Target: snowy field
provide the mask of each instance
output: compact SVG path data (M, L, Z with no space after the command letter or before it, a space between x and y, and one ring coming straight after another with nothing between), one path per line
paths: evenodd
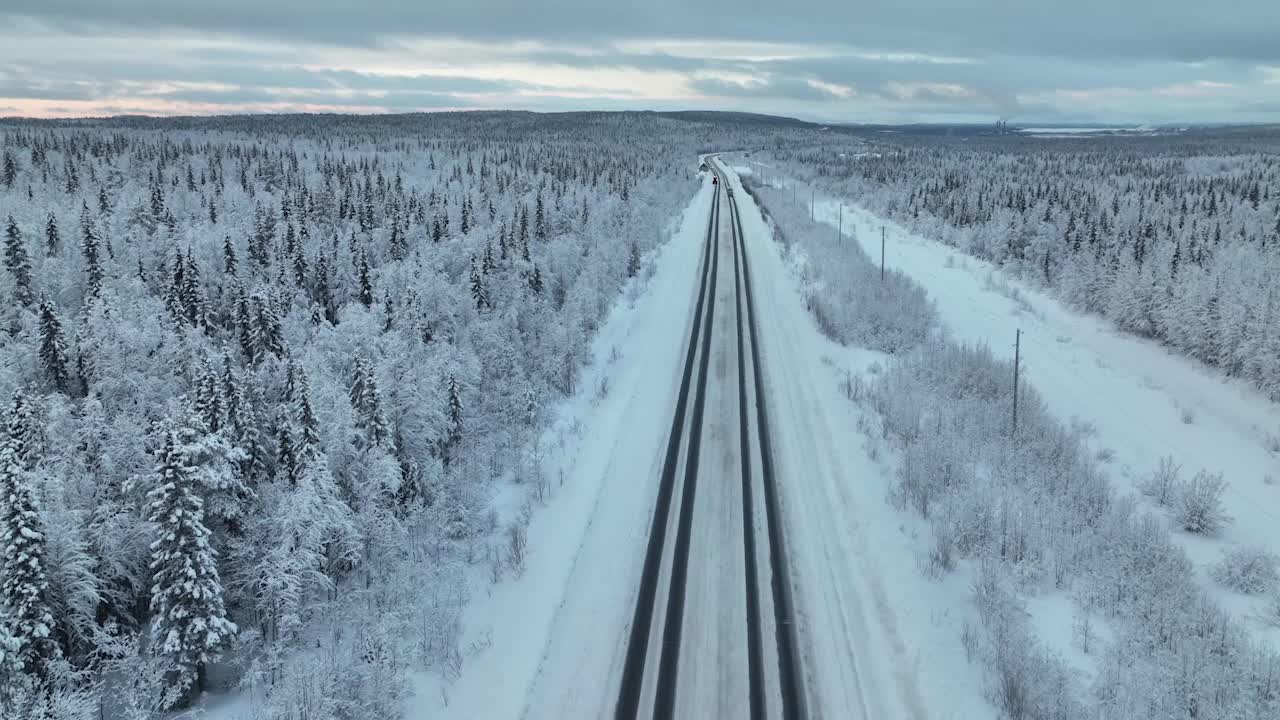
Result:
M880 255L880 226L887 227L886 264L917 279L937 302L944 324L958 340L988 344L998 357L1013 358L1015 330L1021 329L1024 378L1040 391L1051 410L1063 420L1089 424L1096 431L1092 443L1122 487L1139 494L1139 484L1158 468L1162 459L1172 457L1187 478L1199 472L1222 473L1228 482L1223 504L1232 521L1211 539L1171 527L1210 591L1258 636L1280 647L1280 632L1266 596L1248 596L1228 591L1209 577L1210 569L1233 549L1258 545L1280 554L1280 461L1272 444L1280 428L1280 409L1245 382L1228 379L1158 345L1117 331L1104 320L1075 313L1044 294L1004 275L998 268L906 231L854 206L843 207L843 226L874 258ZM842 212L839 202L829 198L817 202L818 219L836 225Z

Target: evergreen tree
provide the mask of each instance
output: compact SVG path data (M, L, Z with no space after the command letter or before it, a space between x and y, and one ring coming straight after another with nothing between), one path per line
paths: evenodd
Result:
M483 311L490 306L483 278L478 260L475 255L471 255L470 267L469 285L472 298L476 305L477 311Z
M46 535L36 506L22 440L25 425L30 423L29 406L19 392L15 397L14 405L6 420L6 426L0 437L0 506L0 621L9 640L10 649L0 648L0 655L9 655L5 662L18 672L0 690L0 708L15 689L33 690L49 680L49 662L61 656L60 648L54 637L55 617L49 601L46 559Z
M224 273L233 277L237 274L238 266L238 259L234 245L229 234L224 236L223 248L224 264Z
M44 425L37 403L26 392L15 392L13 406L10 412L8 430L9 434L16 443L23 469L29 471L34 470L38 461L44 454L47 442Z
M19 168L15 157L12 152L6 149L3 162L3 182L7 190L11 190L16 181Z
M184 263L185 267L181 289L183 304L186 310L187 319L192 325L199 326L205 324L205 314L203 310L205 305L204 294L200 281L201 275L200 269L194 258L192 250L188 247Z
M5 234L5 262L8 269L14 278L17 300L24 305L30 305L33 301L31 266L29 257L19 229L12 215L9 215Z
M311 400L310 382L304 367L300 361L295 360L292 364L292 374L294 378L293 389L289 397L294 406L293 421L301 428L302 438L302 449L305 454L312 454L321 451L320 425Z
M360 302L366 307L371 307L374 301L374 288L367 253L361 252L360 256L359 277L360 290L359 295Z
M481 270L483 275L487 276L492 274L496 266L493 255L491 243L486 242L485 248L482 258L482 265Z
M447 403L448 402L447 412L448 422L446 436L442 444L442 459L446 466L452 462L460 448L463 437L463 417L462 388L455 374L451 374L449 378Z
M182 697L176 705L202 689L205 670L238 632L237 626L225 616L224 593L217 565L218 554L211 544L211 531L204 525L205 505L198 476L201 471L200 450L192 447L189 430L171 425L165 429L151 488L147 493L148 520L157 528L157 537L151 545L151 653L171 660L178 668L170 681Z
M239 451L238 468L239 476L251 486L266 478L270 456L258 427L258 416L253 399L244 384L243 376L234 372L229 354L224 359L224 368L222 382L227 400L227 425L224 433Z
M323 252L319 252L315 264L315 279L312 291L314 300L324 311L326 319L332 324L337 323L337 307L333 297L330 281L331 270L327 255Z
M293 420L282 408L277 417L277 443L276 478L286 480L291 487L297 485L301 464L294 446L293 433L290 427Z
M85 263L87 279L86 284L88 297L96 297L101 293L104 277L100 253L100 243L95 229L87 214L82 214L82 237L81 250Z
M543 197L541 191L536 195L535 222L535 236L538 241L543 242L547 240L548 236L548 232Z
M78 172L74 163L69 155L64 155L64 181L65 179L64 189L67 194L71 195L79 191L80 184Z
M47 294L42 297L39 308L40 324L39 332L40 340L40 356L48 382L57 390L64 393L71 393L71 381L69 369L70 362L63 325L50 298Z
M251 298L252 316L249 341L252 348L251 357L255 360L260 360L271 354L282 358L285 353L282 324L278 315L269 299L256 292Z
M184 327L188 320L188 310L184 293L186 265L181 253L176 253L170 274L170 279L165 296L165 307L170 317L178 328Z
M251 363L258 359L254 345L253 316L250 302L244 294L243 288L239 286L234 304L234 319L237 331L237 337L244 359Z
M544 287L540 269L535 265L529 276L529 287L535 294L539 294L543 291Z
M213 432L218 432L227 424L228 411L225 392L220 379L210 366L207 361L202 361L195 382L195 407L208 429Z
M60 234L55 215L50 211L46 225L46 252L48 256L52 257L57 255L60 249L61 243Z
M353 370L353 378L349 395L356 419L355 425L361 434L357 444L362 447L385 447L390 438L390 431L383 408L383 402L372 363L365 356L357 357Z

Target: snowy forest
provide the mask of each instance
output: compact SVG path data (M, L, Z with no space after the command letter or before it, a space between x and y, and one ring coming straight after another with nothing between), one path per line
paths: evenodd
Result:
M814 219L792 180L832 193L1003 267L1083 308L1280 397L1280 175L1275 132L1262 129L1065 139L976 132L962 137L824 127L759 116L700 113L475 113L366 117L320 115L0 122L0 500L0 719L158 718L200 707L202 691L252 694L256 719L400 718L415 672L456 678L468 658L459 619L476 591L524 573L529 519L557 490L542 454L559 405L577 394L597 330L620 299L649 277L657 251L699 187L698 153L745 148L763 182L746 185L765 212L820 330L837 342L886 354L873 376L848 376L843 391L872 417L852 441L899 459L887 500L929 527L933 544L920 570L937 578L969 568L981 627L966 628L965 649L992 679L988 700L1008 718L1273 717L1280 711L1276 657L1202 591L1191 566L1158 517L1113 487L1090 449L1088 428L1051 416L1033 387L1022 386L1017 442L1006 426L1012 368L986 350L950 341L929 294L905 273L881 271L859 248ZM1221 524L1222 476L1180 477L1172 466L1155 468L1142 490L1189 533L1208 536ZM1096 654L1099 671L1087 687L1036 638L1020 607L1028 597L1068 593L1077 610L1072 633Z
M778 165L778 171L858 202L919 232L1043 284L1072 306L1103 315L1124 330L1158 340L1229 375L1247 378L1273 398L1280 399L1280 158L1275 151L1280 133L1266 127L1161 134L1072 138L974 134L958 138L923 133L830 135L820 143L790 142L754 158Z
M593 331L629 279L639 273L697 186L697 151L713 130L706 121L639 114L537 116L518 112L379 117L297 116L0 123L0 221L4 226L4 270L0 275L0 392L5 404L0 442L0 532L4 537L0 593L0 717L9 718L147 717L188 706L203 688L271 688L265 717L396 717L411 668L455 673L462 661L457 624L471 566L519 573L527 517L501 518L489 502L496 482L520 484L533 499L548 492L534 449L551 405L572 392Z

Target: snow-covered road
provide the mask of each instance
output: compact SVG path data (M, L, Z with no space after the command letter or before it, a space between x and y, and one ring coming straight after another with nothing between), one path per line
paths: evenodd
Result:
M752 322L749 313L759 305L747 291L748 263L742 253L749 243L771 253L770 243L740 236L736 210L728 193L710 207L706 240L711 250L700 263L706 276L688 326L685 381L675 378L671 389L678 388L667 462L650 465L650 543L633 543L632 556L649 552L643 577L630 573L634 611L626 632L631 646L624 648L618 594L607 595L609 610L600 608L601 593L592 591L609 564L609 553L580 551L565 602L549 637L548 648L526 706L526 717L598 717L617 712L619 717L807 717L808 683L832 679L837 704L822 716L843 717L854 711L870 718L881 703L866 700L860 692L856 665L846 663L835 674L823 669L806 675L796 657L815 643L797 641L792 576L782 553L791 520L780 513L780 491L768 483L779 477L767 439L773 427L795 428L794 418L768 419L757 403L757 392L775 379L758 377L752 357L767 344L753 333L768 333L778 320ZM845 616L834 640L849 659L857 656ZM583 616L613 619L613 626L583 624ZM826 665L826 649L807 653ZM803 478L809 473L788 468L787 478ZM838 510L819 497L811 506ZM735 181L737 200L751 203ZM825 625L810 628L815 634L830 635ZM830 547L817 562L831 565ZM789 412L807 413L804 407L782 405ZM601 544L618 548L616 536ZM845 599L838 589L827 601ZM759 220L753 204L746 214ZM823 527L840 523L832 516ZM829 583L829 572L816 580ZM832 438L807 427L817 437ZM635 568L634 559L621 567Z
M616 709L617 717L803 717L795 668L790 602L775 603L775 594L790 588L788 583L772 584L778 528L770 523L769 465L763 461L756 396L748 296L731 196L722 193L713 209L707 239L710 254L705 260L704 303L699 301L687 369L695 382L682 384L677 409L669 464L664 471L647 551L649 567L637 596L631 642ZM686 419L681 408L692 407Z
M695 200L627 324L603 331L620 349L620 359L607 372L611 390L595 409L581 409L589 424L563 496L533 523L529 574L478 602L496 637L516 636L480 654L451 690L448 717L593 718L617 713L652 527L664 472L668 436L678 427L669 516L665 523L641 670L636 717L711 717L926 718L917 687L923 633L899 636L899 611L918 623L925 604L906 603L902 569L911 561L911 542L895 540L901 526L881 521L882 469L868 459L855 434L850 405L839 394L822 339L757 207L731 171L723 171L738 204L742 256L735 252L734 210L723 192L718 226L707 224L715 211L710 185ZM768 456L762 448L752 356L753 328L758 346ZM777 522L769 528L765 469L776 479ZM677 403L683 368L691 362L693 380L684 416ZM798 690L785 700L787 657L793 657ZM706 336L687 352L699 307ZM659 700L664 664L670 666L670 701ZM748 268L754 295L750 321L744 282ZM710 270L705 303L698 303L703 268ZM780 570L771 548L786 547L786 567ZM674 560L679 549L688 557L683 571ZM699 393L698 375L705 366L705 392ZM703 255L707 239L714 243L715 255ZM696 444L695 473L686 471ZM678 638L668 629L680 617ZM511 687L496 691L496 677Z
M869 464L847 421L848 402L835 391L831 368L823 366L823 343L759 210L731 171L753 277L770 427L773 432L773 449L796 597L800 643L811 718L916 718L926 716L915 685L915 663L898 632L895 606L883 583L884 574L877 561L881 549L867 539L861 518L866 514L885 512L883 507L864 507L853 486L872 482L872 477L859 477L857 470Z

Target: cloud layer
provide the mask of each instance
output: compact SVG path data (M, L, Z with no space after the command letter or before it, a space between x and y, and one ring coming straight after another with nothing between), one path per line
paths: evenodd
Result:
M582 109L726 109L785 114L831 122L989 121L1000 117L1029 122L1271 122L1280 120L1280 5L1272 0L1237 0L1229 10L1190 0L1151 2L1012 3L992 0L881 3L819 2L522 2L491 0L269 2L237 0L198 4L149 0L8 0L0 11L0 115L74 116L128 113L169 114L288 111L386 112L459 108Z

